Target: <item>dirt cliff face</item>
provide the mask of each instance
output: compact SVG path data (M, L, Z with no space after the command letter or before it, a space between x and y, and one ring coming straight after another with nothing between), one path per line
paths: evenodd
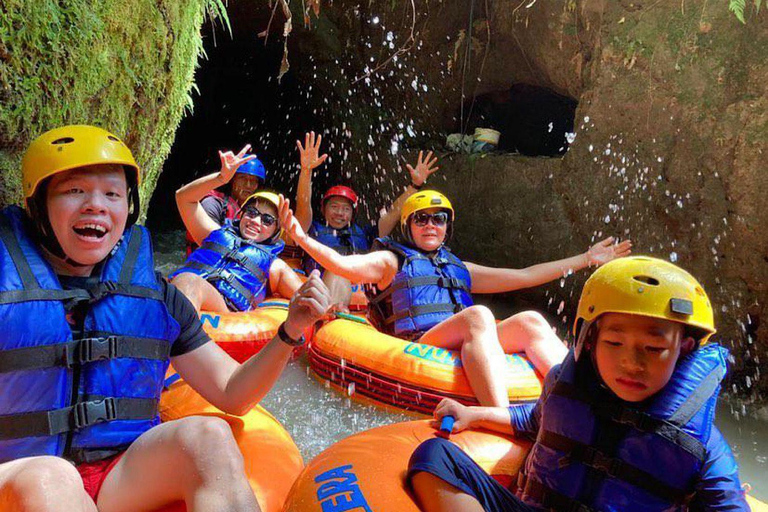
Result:
M515 156L447 157L435 183L455 198L460 209L454 246L459 255L484 263L525 265L586 249L590 241L610 234L634 239L635 251L674 260L700 278L716 306L720 338L735 354L734 387L752 396L758 386L768 390L768 384L758 367L768 356L768 238L762 226L768 225L766 153L768 149L768 26L766 13L750 11L743 25L727 10L727 2L654 2L587 0L521 2L516 0L441 1L418 4L415 25L409 1L376 8L354 2L335 2L324 10L314 31L299 35L303 50L314 52L320 71L347 66L370 70L401 48L409 49L371 76L369 86L345 100L350 109L372 107L370 91L375 88L382 99L378 110L412 119L416 135L401 146L441 145L444 135L465 123L475 95L506 90L518 82L544 87L578 101L573 144L563 159L527 159ZM575 307L572 285L578 290L582 278L519 296L520 305L547 306L559 319ZM385 196L399 191L401 178L376 184ZM329 82L329 93L346 98L344 80ZM386 154L384 150L359 146L360 154ZM413 25L416 42L409 48L407 37ZM388 47L384 34L391 29L396 35ZM344 55L340 65L333 56Z

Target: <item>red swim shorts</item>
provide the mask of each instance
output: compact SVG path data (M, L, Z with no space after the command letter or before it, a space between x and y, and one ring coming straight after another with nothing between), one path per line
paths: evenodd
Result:
M104 481L110 472L121 458L124 453L120 453L111 457L99 461L88 463L82 463L76 467L82 478L86 492L90 495L95 503Z

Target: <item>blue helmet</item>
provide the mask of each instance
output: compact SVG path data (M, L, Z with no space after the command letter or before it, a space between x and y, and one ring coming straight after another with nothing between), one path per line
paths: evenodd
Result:
M266 178L266 171L264 166L261 161L256 158L243 164L237 169L236 174L241 173L250 175L255 176L260 179L261 182L264 182Z

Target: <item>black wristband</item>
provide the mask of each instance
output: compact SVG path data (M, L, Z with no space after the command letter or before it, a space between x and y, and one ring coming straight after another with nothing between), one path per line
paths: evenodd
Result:
M424 187L425 183L421 183L423 184L417 186L412 182L411 181L410 186L413 188L418 191L422 189Z
M303 345L306 341L306 340L303 334L297 339L291 338L286 332L284 327L285 323L283 322L279 327L277 332L277 336L282 342L294 347Z

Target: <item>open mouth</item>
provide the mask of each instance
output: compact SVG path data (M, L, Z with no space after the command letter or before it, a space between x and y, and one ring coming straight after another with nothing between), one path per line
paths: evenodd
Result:
M83 223L73 226L73 231L80 237L92 241L100 241L107 235L109 231L107 227L103 225L95 223Z

